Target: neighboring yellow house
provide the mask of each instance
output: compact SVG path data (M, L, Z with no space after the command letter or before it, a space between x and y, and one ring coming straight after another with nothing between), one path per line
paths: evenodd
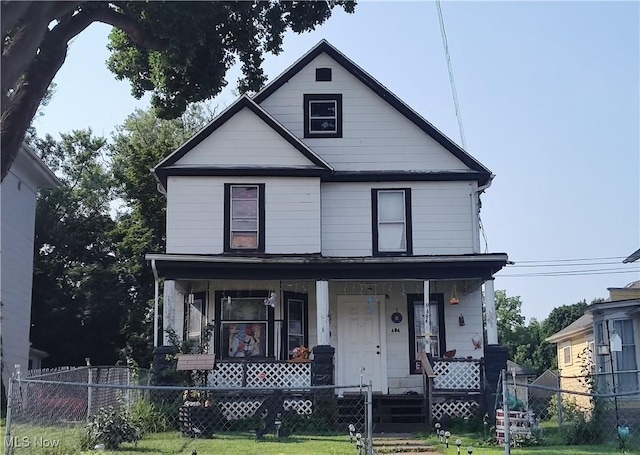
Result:
M567 327L546 339L546 342L557 344L557 355L561 389L579 392L590 392L585 380L588 373L594 372L593 352L595 351L594 345L593 316L589 311ZM568 393L563 395L563 400L575 401L581 408L589 409L590 401L588 397Z
M589 388L585 377L589 374L595 374L599 393L612 393L615 379L615 391L627 393L640 390L640 351L638 347L640 340L640 281L635 281L622 288L608 288L609 298L604 302L593 304L586 309L585 314L564 329L547 338L547 342L557 344L558 366L560 373L560 387L564 390L588 392ZM640 393L633 395L627 394L618 398L618 404L623 401L625 408L637 408L640 404ZM622 350L609 355L609 340L615 332L620 337ZM589 409L589 398L565 392L563 399L573 398L581 407Z

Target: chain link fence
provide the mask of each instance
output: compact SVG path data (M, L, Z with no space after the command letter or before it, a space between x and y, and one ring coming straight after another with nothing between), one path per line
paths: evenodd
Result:
M5 454L64 454L78 453L82 450L110 450L137 446L142 453L156 453L177 441L181 448L191 443L201 453L224 453L223 447L260 442L311 444L312 453L372 454L371 433L371 386L329 386L297 388L244 388L157 386L148 385L148 377L137 370L125 368L101 368L91 367L24 378L13 378L10 383L5 442Z
M552 387L530 384L525 380L517 380L504 372L499 386L496 407L495 438L499 444L509 442L510 448L537 445L584 445L601 446L611 452L640 445L640 391L637 386L639 371L619 373L594 373L583 376L559 376L557 387Z

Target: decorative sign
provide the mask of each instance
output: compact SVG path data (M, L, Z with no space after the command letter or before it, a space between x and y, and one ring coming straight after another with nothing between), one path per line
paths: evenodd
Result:
M392 322L397 324L402 322L403 318L402 314L396 311L391 316L391 318Z

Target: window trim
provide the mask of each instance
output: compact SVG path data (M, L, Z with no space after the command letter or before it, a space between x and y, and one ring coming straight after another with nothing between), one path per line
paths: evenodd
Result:
M562 354L563 366L569 366L573 365L572 349L572 345L570 341L562 344L561 348ZM568 348L569 358L569 362L567 362L567 350Z
M226 321L222 319L222 299L227 297L236 298L265 298L269 295L270 291L266 290L254 290L250 291L241 291L229 292L215 291L215 320L216 322L214 331L215 339L215 343L214 350L216 359L233 362L234 361L242 361L246 359L242 358L230 358L223 355L223 323ZM274 332L275 328L274 309L267 305L267 319L260 322L267 324L267 344L265 348L266 357L255 357L256 360L274 359L274 342L275 336Z
M409 347L409 370L410 374L421 374L422 372L418 365L419 359L417 359L414 350L416 341L414 309L415 302L419 301L424 302L424 294L407 294L407 316ZM437 307L438 313L438 345L441 356L446 352L446 327L444 317L444 293L430 293L429 300L430 305L434 303ZM431 359L431 354L426 355Z
M282 349L282 359L291 359L288 347L289 335L289 300L298 300L302 302L303 317L302 321L303 341L304 346L309 347L309 319L308 294L299 293L284 291L283 296L284 305L283 306L283 314Z
M198 343L198 344L202 342L203 334L208 321L208 294L206 291L192 293L194 302L193 303L189 302L189 294L184 294L183 321L183 341L193 341ZM198 331L191 331L190 323L191 321L191 306L195 306L196 301L201 301L201 308L200 327Z
M342 138L342 94L303 94L303 104L304 120L303 124L304 138ZM314 101L336 101L336 131L325 133L311 130L310 125L310 103Z
M251 253L260 252L265 252L265 183L224 183L224 253L238 253L247 252ZM258 239L257 248L231 248L231 223L232 219L231 206L231 189L236 186L258 187Z
M411 188L375 188L371 190L372 192L372 211L372 251L374 256L388 256L409 255L413 255L412 244L412 235ZM389 251L380 251L379 246L379 241L378 196L381 192L397 192L400 191L404 192L405 214L405 237L406 241L405 250Z

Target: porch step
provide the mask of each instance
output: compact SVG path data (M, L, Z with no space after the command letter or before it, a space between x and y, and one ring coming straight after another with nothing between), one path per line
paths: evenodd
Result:
M387 433L403 431L420 432L426 432L430 430L429 426L426 422L414 423L395 423L391 422L387 423L381 423L373 423L373 428L374 432Z
M419 431L424 429L424 425L428 418L427 410L424 403L422 396L416 395L386 395L382 396L374 397L373 404L374 425L381 431L394 431L396 426L401 426L412 425L412 428L397 428L400 430L408 430Z
M390 454L403 455L440 455L434 447L428 445L417 439L411 434L374 434L373 441L373 448L376 455Z

